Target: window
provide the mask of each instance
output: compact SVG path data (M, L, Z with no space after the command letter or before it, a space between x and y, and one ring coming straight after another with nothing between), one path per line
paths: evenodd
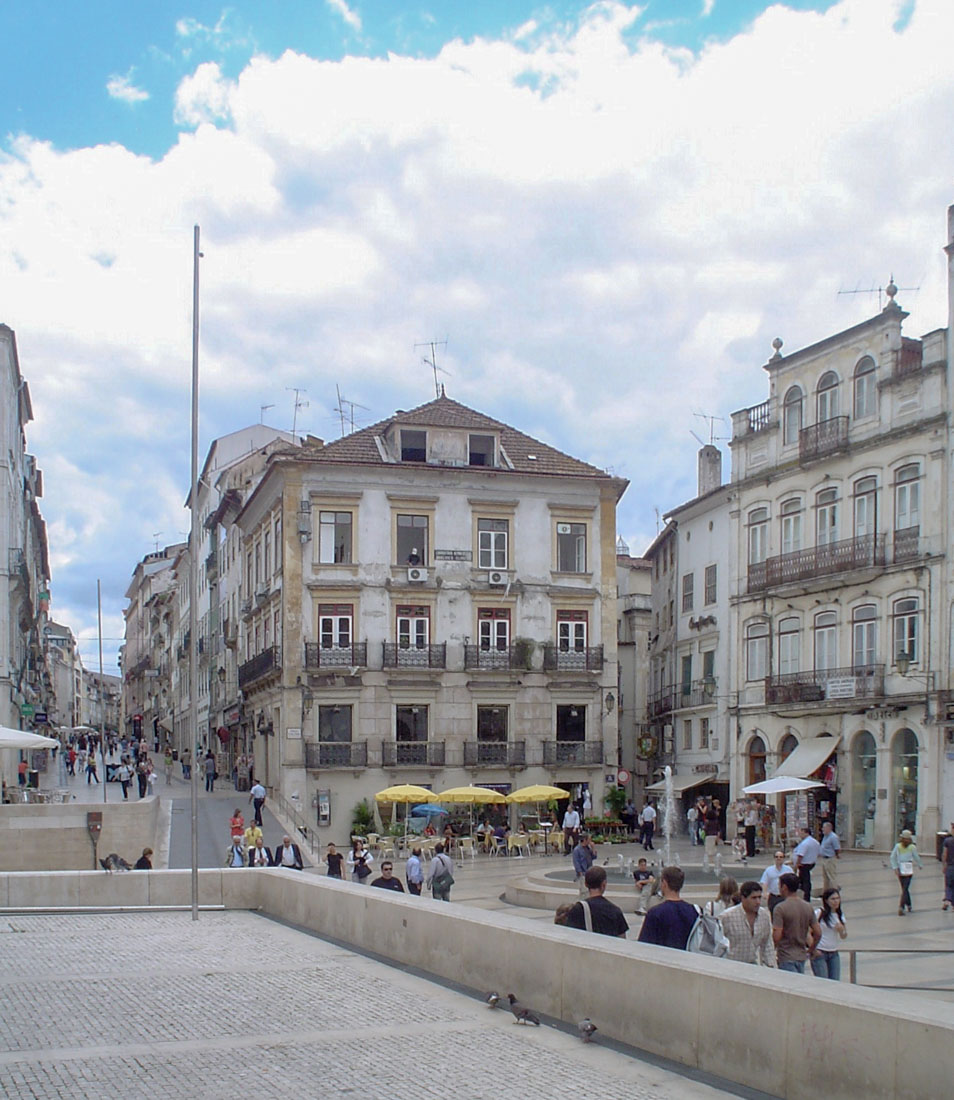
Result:
M261 548L260 544L256 542L254 549L254 577L255 585L258 586L261 582Z
M796 674L800 671L800 647L799 620L794 617L788 617L780 620L778 628L778 670L780 676L790 676Z
M827 489L818 494L816 500L816 546L826 546L837 541L837 489Z
M699 749L709 749L710 719L704 716L700 721L700 734Z
M800 387L794 386L786 392L783 404L783 444L787 445L797 443L802 425L803 411L803 396Z
M799 499L785 501L781 506L781 550L783 555L793 553L801 549L802 543L802 507Z
M757 564L765 561L767 556L768 516L768 510L760 507L749 514L748 543L748 564Z
M323 564L350 564L352 560L352 533L353 521L352 512L319 511L319 562Z
M510 610L495 608L491 609L481 608L478 612L478 623L479 645L481 650L506 650L509 645L510 627Z
M587 613L583 611L563 611L557 610L557 634L558 648L559 652L580 651L585 650L587 643Z
M585 742L586 722L584 705L572 705L558 705L556 709L556 741L561 742Z
M397 514L397 559L399 563L411 565L426 565L429 559L428 548L428 539L429 517L424 515Z
M426 431L401 429L401 460L407 462L426 462L427 454L427 438Z
M276 513L273 521L274 543L274 555L275 561L274 565L276 573L281 571L283 562L281 535L281 513Z
M854 535L858 538L876 534L877 529L876 514L876 498L877 482L875 477L865 477L854 484Z
M279 609L274 612L273 619L274 644L279 647L282 645L281 622L281 611Z
M352 707L333 705L329 706L323 705L318 707L318 737L320 742L329 743L347 743L352 741Z
M899 469L896 474L895 497L895 530L904 530L919 528L920 518L920 485L919 480L920 470L918 464L910 464Z
M508 742L508 708L504 706L477 706L477 740L485 742L504 743Z
M862 670L872 666L876 663L877 613L874 605L864 605L854 609L852 617L852 665L857 670Z
M582 523L561 523L556 524L557 536L557 571L561 572L578 573L586 572L586 525Z
M866 356L856 365L854 379L854 416L858 419L874 415L876 411L876 400L877 394L875 374L875 363L871 357Z
M717 565L714 564L706 567L705 572L705 593L704 597L706 606L717 602Z
M906 598L895 601L894 606L894 660L900 654L905 654L911 663L919 662L919 606L917 598Z
M748 626L746 636L746 678L750 681L763 679L767 676L768 664L768 651L769 627L767 623L753 623Z
M509 521L505 519L478 519L477 523L478 531L478 567L482 569L496 570L508 568L508 547Z
M402 606L397 608L397 638L399 649L423 649L429 644L429 608L420 606Z
M495 466L495 440L493 436L470 434L469 439L469 466Z
M702 653L703 660L702 677L704 688L710 695L712 692L712 688L715 683L714 669L715 655L715 650L708 650Z
M680 664L680 689L682 697L687 697L691 694L692 684L692 654L681 655Z
M682 722L683 730L683 742L682 746L684 750L691 751L693 747L692 724L692 719L687 719Z
M396 723L395 728L396 740L400 742L426 742L428 738L428 706L396 706Z
M819 670L830 670L838 667L837 652L837 618L835 612L823 612L815 615L814 626L814 669Z
M693 599L694 577L694 573L688 573L683 576L682 587L682 610L684 613L693 611Z
M336 649L349 648L352 643L353 631L353 605L319 604L319 644L322 649Z
M817 419L819 423L827 421L838 416L838 376L830 371L825 373L819 381L817 395Z

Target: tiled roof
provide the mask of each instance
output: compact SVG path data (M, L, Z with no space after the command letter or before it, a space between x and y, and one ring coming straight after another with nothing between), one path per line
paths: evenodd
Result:
M384 436L393 425L413 427L444 427L498 432L502 446L516 472L605 478L611 475L594 466L574 458L513 428L442 395L435 400L408 411L400 410L390 418L341 438L300 456L315 461L384 465L375 438ZM507 471L507 466L496 467L496 472Z

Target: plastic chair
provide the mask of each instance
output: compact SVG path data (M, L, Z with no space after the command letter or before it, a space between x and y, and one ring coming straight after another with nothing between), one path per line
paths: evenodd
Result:
M462 837L458 839L458 854L461 861L465 856L469 855L472 860L476 860L476 847L472 837Z

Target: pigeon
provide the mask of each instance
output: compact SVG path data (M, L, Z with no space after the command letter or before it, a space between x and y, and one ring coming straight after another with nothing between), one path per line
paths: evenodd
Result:
M118 871L128 871L132 869L126 861L116 853L111 853L104 859L100 859L100 864L107 873Z
M585 1018L578 1023L578 1030L581 1038L584 1043L589 1043L592 1039L593 1034L598 1030L589 1018Z
M496 991L490 991L487 995L485 999L489 1008L493 1009L497 1008L501 996Z
M529 1022L539 1027L540 1025L540 1019L533 1012L521 1005L514 995L511 992L508 996L510 1006L516 1022L525 1024Z

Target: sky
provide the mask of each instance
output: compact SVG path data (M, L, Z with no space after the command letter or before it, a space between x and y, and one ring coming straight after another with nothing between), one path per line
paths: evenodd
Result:
M188 531L193 225L202 227L200 453L218 436L259 421L289 430L298 389L297 429L330 440L340 436L339 390L361 426L433 398L435 385L420 345L434 339L447 395L631 481L618 512L619 532L636 555L655 537L658 516L695 495L696 436L727 448L731 411L764 401L774 336L788 353L877 313L880 288L894 275L909 337L946 325L945 209L954 199L954 73L946 53L954 34L954 6L946 0L848 0L767 4L753 0L648 0L644 4L449 0L420 5L397 0L243 0L233 3L36 2L0 5L0 36L7 46L0 74L0 320L14 329L35 412L27 442L44 472L43 513L49 526L54 617L77 631L86 665L95 668L96 578L103 580L106 671L115 671L125 592L137 560Z

